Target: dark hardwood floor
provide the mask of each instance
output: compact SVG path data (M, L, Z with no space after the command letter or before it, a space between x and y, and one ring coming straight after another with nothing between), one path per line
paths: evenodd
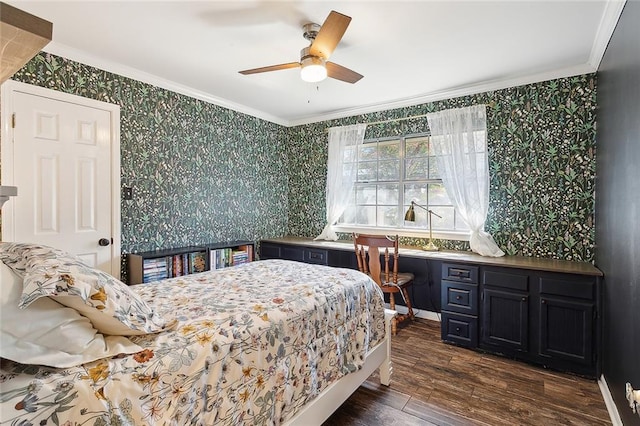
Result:
M377 371L324 423L325 426L366 425L554 425L606 425L611 423L597 382L568 374L559 373L505 358L484 354L442 343L440 339L440 323L433 321L418 319L402 327L392 339L392 353L393 371L391 387L380 386Z

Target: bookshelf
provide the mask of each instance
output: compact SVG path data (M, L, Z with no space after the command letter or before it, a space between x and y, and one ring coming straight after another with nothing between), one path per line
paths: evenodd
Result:
M209 269L212 270L241 264L250 262L254 260L255 245L253 242L243 241L235 241L237 242L215 244L207 246L209 255L208 261Z
M250 241L234 241L229 242L209 244L127 254L127 276L129 285L154 282L160 280L194 273L223 268L253 261L255 250L255 243Z

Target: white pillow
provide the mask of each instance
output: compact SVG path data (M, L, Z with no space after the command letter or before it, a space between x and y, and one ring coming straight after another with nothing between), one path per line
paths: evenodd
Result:
M139 352L143 349L123 336L104 336L95 330L90 321L71 308L67 308L46 296L34 301L27 307L21 310L18 306L23 291L23 279L4 263L0 262L0 356L23 364L35 364L61 368L65 368L124 353L129 354Z

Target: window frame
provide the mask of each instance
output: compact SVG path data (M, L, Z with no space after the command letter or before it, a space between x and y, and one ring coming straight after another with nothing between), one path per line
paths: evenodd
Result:
M393 137L370 138L363 141L363 145L370 143L380 144L389 141L399 141L399 179L394 181L382 180L377 180L370 182L354 182L354 192L357 185L370 185L375 186L387 183L397 184L399 188L398 201L398 207L410 204L411 200L405 203L404 196L405 185L415 182L428 184L435 183L443 184L441 178L436 179L430 178L418 180L412 179L406 179L406 141L418 138L431 137L430 133L426 132L424 133L414 133L401 135ZM349 233L353 232L358 233L381 234L395 234L405 237L429 238L429 227L394 227L348 224L336 223L333 227L335 231ZM434 229L432 232L434 238L450 240L455 240L468 241L470 237L470 230L440 230ZM358 155L356 153L356 168L360 162ZM379 163L380 159L377 155L375 163ZM423 210L419 207L416 207L417 210ZM377 200L375 206L379 206ZM404 216L404 210L400 213ZM427 157L433 157L431 154Z

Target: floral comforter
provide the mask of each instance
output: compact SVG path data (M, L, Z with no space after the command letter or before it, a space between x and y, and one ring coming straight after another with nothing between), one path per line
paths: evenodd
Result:
M229 268L132 287L161 315L179 322L173 330L129 338L145 349L141 352L97 361L68 369L60 369L20 364L2 359L0 375L0 424L25 425L199 425L278 424L288 419L332 382L362 366L365 354L384 337L384 305L378 286L368 277L358 271L280 260L265 260Z

